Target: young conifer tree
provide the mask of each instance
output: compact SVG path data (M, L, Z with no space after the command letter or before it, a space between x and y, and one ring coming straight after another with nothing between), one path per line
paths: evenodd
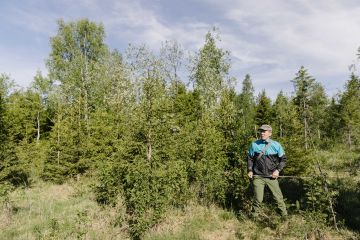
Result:
M241 93L237 96L236 102L236 106L238 110L238 116L241 120L239 123L239 125L246 138L256 137L256 130L257 128L255 122L256 106L254 94L254 88L252 83L251 76L247 73L242 83L242 89ZM248 144L246 142L246 148Z
M359 77L352 73L350 77L345 86L345 89L340 98L340 110L342 118L343 130L343 135L345 142L350 149L353 149L355 145L359 144L359 136L360 116L360 105L358 104L360 101L360 81Z
M301 131L302 127L301 121L298 117L297 109L293 102L280 91L272 107L272 129L273 127L272 138L278 141L282 144L285 150L287 158L286 168L284 170L284 174L294 175L305 174L309 167L311 163L309 159L306 159L306 155L303 149L303 136Z
M28 174L26 166L20 161L16 153L16 142L12 141L17 137L11 135L9 131L9 127L11 126L9 113L8 110L8 102L9 94L12 89L13 83L10 79L10 77L2 73L0 76L0 142L1 140L0 149L0 183L10 183L16 186L21 185L28 185Z
M112 175L118 178L119 186L124 194L131 234L135 238L140 238L144 231L157 222L167 207L182 204L187 187L187 177L184 159L180 159L178 155L179 149L179 137L182 131L176 123L172 108L172 104L166 80L168 73L164 72L162 60L144 46L130 46L126 55L126 65L129 69L134 92L134 100L126 127L129 133L121 148L116 154L114 161L116 165L113 169L118 173Z
M266 94L265 90L262 90L262 91L259 95L257 100L256 111L255 119L257 127L258 126L260 126L265 123L270 123L272 120L272 115L271 117L272 110L271 99L266 96Z
M309 75L308 70L302 66L292 81L294 85L295 90L293 100L298 112L298 117L302 123L303 140L305 149L307 150L311 147L317 147L317 139L321 139L322 134L321 129L322 119L324 119L325 111L328 102L323 88L313 77Z

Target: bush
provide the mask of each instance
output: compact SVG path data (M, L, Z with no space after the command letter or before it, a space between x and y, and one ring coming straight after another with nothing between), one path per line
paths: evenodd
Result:
M107 166L103 166L99 174L99 177L98 182L94 189L96 197L96 201L101 204L110 205L115 205L117 196L121 190L120 178L119 173L120 172L118 168L114 166L110 166L106 165Z
M17 187L20 186L28 186L29 184L29 174L26 168L25 164L21 163L15 152L15 149L9 144L5 144L1 147L0 152L0 183L3 182L7 182Z
M336 210L340 218L344 220L346 225L352 229L360 232L360 183L355 184L351 181L344 181L338 183L339 190L339 194L337 200Z

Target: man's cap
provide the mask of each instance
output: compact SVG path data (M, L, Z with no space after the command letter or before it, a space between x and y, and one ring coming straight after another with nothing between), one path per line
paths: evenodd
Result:
M259 127L258 130L268 131L272 131L272 127L269 125L263 125Z

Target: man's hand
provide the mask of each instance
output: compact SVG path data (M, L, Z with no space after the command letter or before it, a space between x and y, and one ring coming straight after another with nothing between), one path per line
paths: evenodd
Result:
M253 178L253 172L251 171L248 172L248 177L251 178Z
M280 171L276 170L272 173L272 178L277 179L279 176L279 172Z

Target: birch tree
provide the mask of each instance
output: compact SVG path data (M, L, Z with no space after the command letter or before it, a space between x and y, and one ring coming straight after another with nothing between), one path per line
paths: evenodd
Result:
M107 48L104 42L105 33L102 25L91 22L85 19L74 22L65 23L62 19L58 23L58 33L50 39L51 47L51 52L47 63L49 70L49 74L51 81L59 84L57 91L58 97L56 97L58 107L55 111L55 133L52 134L50 155L45 165L49 168L46 174L51 178L51 172L55 172L60 171L56 178L64 176L61 178L75 176L80 173L84 173L92 164L89 160L90 156L90 117L99 104L99 100L96 93L100 92L95 88L99 86L98 82L103 80L97 73L101 70L103 60L107 53Z

